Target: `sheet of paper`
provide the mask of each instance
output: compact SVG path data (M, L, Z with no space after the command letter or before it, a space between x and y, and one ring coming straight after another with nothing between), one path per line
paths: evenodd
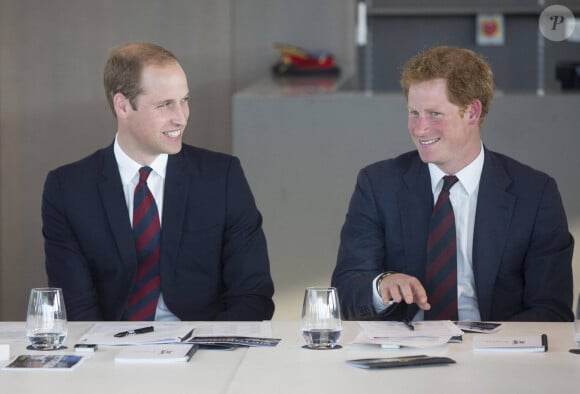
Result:
M133 330L148 324L143 322L137 322L137 324L129 322L119 322L114 324L108 323L95 323L80 339L79 343L93 343L101 345L130 345L180 342L182 338L188 334L193 328L192 335L196 337L205 336L240 336L268 338L272 336L271 325L269 321L259 322L153 322L150 325L154 326L154 331L150 333L132 335L120 338L113 337L116 333L120 332Z
M506 337L493 335L487 336L478 335L473 337L473 350L476 351L511 352L542 352L546 351L547 342L547 338L545 335L523 336Z
M401 346L423 348L444 345L454 336L462 335L462 331L451 321L422 321L413 323L414 330L409 329L407 325L401 322L391 321L377 321L367 322L358 322L361 329L360 335L355 338L354 343L366 343L383 345L396 347Z
M198 348L198 345L170 344L153 344L155 345L133 346L123 347L115 357L115 362L120 363L179 363L189 361Z
M177 324L173 322L152 322L151 324L142 322L120 322L115 324L107 323L96 323L80 338L79 343L86 343L115 346L120 345L130 345L147 344L174 343L178 342L194 328L192 323L183 323ZM131 335L119 338L115 337L116 333L132 330L143 327L146 325L152 325L155 331L142 334Z
M237 336L254 337L267 338L272 337L271 323L268 321L241 321L239 322L194 322L192 323L195 328L193 336L197 337L204 336Z

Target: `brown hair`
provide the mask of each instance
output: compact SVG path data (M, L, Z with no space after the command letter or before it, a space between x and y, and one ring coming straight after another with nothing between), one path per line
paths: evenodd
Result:
M447 95L450 102L458 106L463 110L476 99L479 99L482 105L482 113L478 124L482 125L489 110L493 97L494 91L493 74L487 62L470 50L466 49L441 46L430 49L415 56L406 63L403 70L400 83L405 97L407 100L410 86L414 84L440 78L445 79L447 84Z
M120 92L129 100L133 109L136 109L135 101L138 95L142 93L141 82L141 74L144 67L148 65L163 65L176 62L178 61L175 55L158 45L150 43L128 43L113 49L106 63L104 70L104 86L108 102L115 116L113 97Z

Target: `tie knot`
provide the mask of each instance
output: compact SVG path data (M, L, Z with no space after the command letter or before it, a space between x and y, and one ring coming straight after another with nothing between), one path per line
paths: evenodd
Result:
M444 182L443 186L443 190L445 191L449 191L452 186L458 181L458 178L456 176L452 175L448 175L443 177Z
M139 170L139 183L146 183L147 180L149 175L152 170L152 168L145 166L146 167L141 167Z

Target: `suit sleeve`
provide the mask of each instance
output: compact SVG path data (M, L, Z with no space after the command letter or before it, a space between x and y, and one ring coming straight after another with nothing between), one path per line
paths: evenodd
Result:
M573 291L572 259L574 244L574 240L568 229L567 221L560 194L555 181L550 177L545 185L541 201L535 221L531 239L523 265L525 286L524 293L524 310L514 316L509 320L522 321L573 321L572 309Z
M274 304L272 300L274 289L271 277L265 236L262 227L262 218L258 210L238 159L234 157L230 163L227 175L226 222L222 248L223 278L224 290L222 298L225 307L215 320L270 320L274 311Z
M378 319L385 316L377 314L372 305L372 282L377 275L384 271L385 249L385 236L384 223L381 217L368 174L364 169L359 172L356 186L350 202L345 222L342 229L336 266L332 278L332 285L337 288L343 316L345 320L361 320ZM397 315L396 311L389 310L389 315L393 318Z
M66 205L63 196L61 183L57 172L49 172L45 182L42 203L42 213L45 254L45 263L49 286L62 288L67 312L68 320L81 320L94 321L103 320L102 313L98 305L95 287L89 267L67 217Z

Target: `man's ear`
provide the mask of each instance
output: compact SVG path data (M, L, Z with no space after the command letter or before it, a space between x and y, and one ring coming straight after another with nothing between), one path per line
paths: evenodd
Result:
M132 107L129 99L125 97L122 93L118 92L113 97L113 101L115 112L118 118L126 118L129 111L132 111Z
M466 111L466 115L468 116L469 123L470 125L479 124L479 120L481 116L482 112L482 105L480 99L476 99L472 101L472 102L468 107Z

